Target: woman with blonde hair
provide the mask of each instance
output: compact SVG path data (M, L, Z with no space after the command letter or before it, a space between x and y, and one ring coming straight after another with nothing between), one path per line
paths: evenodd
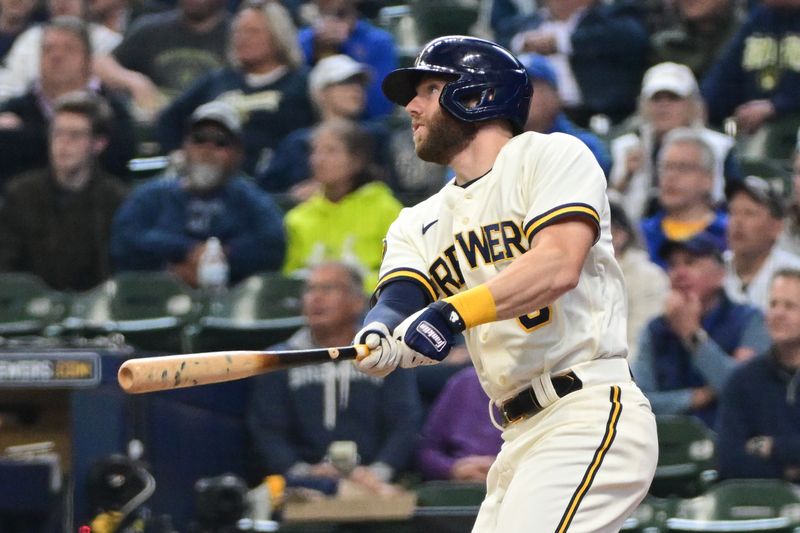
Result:
M159 139L164 150L173 150L179 147L183 134L183 127L194 109L209 101L217 99L228 102L238 110L242 119L244 134L244 170L252 175L267 167L273 151L284 137L294 130L313 123L314 113L308 97L307 75L302 63L302 55L297 42L297 32L288 11L276 0L244 2L234 19L229 44L229 60L232 66L207 74L165 108L158 121Z

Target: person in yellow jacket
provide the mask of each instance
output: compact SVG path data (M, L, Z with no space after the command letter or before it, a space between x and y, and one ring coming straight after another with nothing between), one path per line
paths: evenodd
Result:
M310 186L315 192L307 199L289 211L285 218L288 242L284 273L296 274L323 261L339 260L358 268L364 276L365 290L370 293L375 287L382 254L382 243L386 232L403 207L386 184L376 179L379 175L373 162L371 138L357 123L339 119L320 123L312 137L312 149L310 158L311 174Z

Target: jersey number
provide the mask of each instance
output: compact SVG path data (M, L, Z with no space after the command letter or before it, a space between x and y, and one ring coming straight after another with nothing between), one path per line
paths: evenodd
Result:
M550 307L548 306L540 309L532 313L518 317L517 319L520 325L526 332L530 332L546 324L550 321L551 313Z

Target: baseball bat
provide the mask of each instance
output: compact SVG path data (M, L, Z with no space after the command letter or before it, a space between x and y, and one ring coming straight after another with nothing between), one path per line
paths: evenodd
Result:
M121 366L118 372L118 381L122 389L132 394L167 390L235 380L270 372L305 365L315 364L338 359L346 360L363 358L369 355L369 349L365 344L351 346L304 350L268 351L223 351L140 358L127 360Z

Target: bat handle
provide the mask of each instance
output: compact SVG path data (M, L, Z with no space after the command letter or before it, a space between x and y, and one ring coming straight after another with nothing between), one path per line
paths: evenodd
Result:
M353 346L356 351L356 355L355 360L360 361L369 356L371 351L369 347L365 344L358 344Z

